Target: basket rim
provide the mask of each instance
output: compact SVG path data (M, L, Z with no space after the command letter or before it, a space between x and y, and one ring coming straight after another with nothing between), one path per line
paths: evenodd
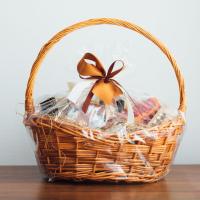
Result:
M122 143L122 140L117 136L119 135L115 132L111 133L108 137L104 137L104 134L109 132L104 131L87 127L88 126L82 126L79 124L70 120L65 119L65 121L63 121L59 120L54 117L48 115L42 116L37 113L35 113L30 116L25 116L24 121L25 126L31 127L35 127L48 128L51 130L53 129L58 131L63 134L70 134L77 137L85 137L91 140L93 140L109 144ZM179 112L178 115L173 118L174 119L164 121L160 124L156 126L150 127L145 127L145 129L142 129L134 131L130 133L128 133L130 137L131 138L123 138L123 143L131 143L130 141L134 138L135 135L140 136L144 141L148 140L153 137L146 137L148 132L155 136L154 140L154 142L157 138L169 136L167 130L172 130L172 129L176 130L179 126L184 126L186 122L182 112ZM132 142L136 141L132 140Z

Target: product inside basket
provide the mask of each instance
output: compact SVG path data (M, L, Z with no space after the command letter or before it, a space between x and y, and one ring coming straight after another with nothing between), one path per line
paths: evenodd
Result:
M154 128L161 125L163 122L172 121L176 118L184 117L176 110L170 109L169 107L159 101L159 99L153 96L147 95L137 95L129 94L113 77L119 73L124 69L124 64L122 60L115 61L111 64L107 73L103 66L96 56L90 53L86 53L77 65L77 70L81 79L85 79L76 83L68 82L68 89L66 93L62 95L55 95L44 97L35 105L35 112L33 116L29 116L31 121L36 115L41 117L48 117L53 120L58 122L59 124L72 123L77 125L83 127L82 134L87 137L94 138L93 132L98 132L97 138L108 138L112 136L117 136L120 142L123 142L127 140L132 143L137 142L141 142L145 143L142 137L144 137L152 139L156 136L155 131L146 131L150 128ZM86 133L84 127L90 129L90 134ZM144 131L141 138L141 134L136 134L137 131Z

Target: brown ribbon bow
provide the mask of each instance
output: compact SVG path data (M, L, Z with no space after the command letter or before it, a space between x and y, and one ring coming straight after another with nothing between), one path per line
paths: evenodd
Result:
M124 67L124 65L123 61L119 60L118 60L114 61L110 66L107 73L106 72L101 63L94 55L90 53L86 53L80 61L77 66L77 69L79 73L80 78L85 79L96 79L96 81L89 92L84 103L83 102L82 111L86 113L91 100L94 94L106 104L111 104L112 101L114 97L118 96L123 93L119 86L121 85L116 81L112 79L112 78L120 72L121 72ZM122 65L118 70L113 71L115 64L119 61L123 64ZM87 62L87 61L87 60L91 62Z

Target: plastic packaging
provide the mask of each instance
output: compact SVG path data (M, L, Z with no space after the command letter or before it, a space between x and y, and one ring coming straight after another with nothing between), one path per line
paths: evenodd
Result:
M131 108L127 106L127 96L122 94L114 98L111 104L107 105L102 102L97 96L93 96L88 107L87 112L83 112L82 106L91 88L91 85L83 90L76 103L71 101L71 95L76 86L70 86L68 93L60 96L55 95L44 98L35 104L35 112L31 115L25 117L25 124L29 129L35 143L35 152L38 163L44 173L51 181L57 179L89 180L102 181L151 182L162 178L168 171L169 167L173 160L174 154L177 148L182 131L185 122L183 113L179 111L170 109L159 101L156 97L148 96L132 96L127 93L129 97L128 101L131 105ZM128 120L128 112L132 112L133 119L131 123Z

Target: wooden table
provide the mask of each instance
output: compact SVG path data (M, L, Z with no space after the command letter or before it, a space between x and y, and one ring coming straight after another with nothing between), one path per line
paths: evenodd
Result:
M99 184L85 183L86 184L81 183L63 182L49 183L42 179L37 167L33 166L14 166L10 167L2 166L0 168L0 200L19 200L17 199L24 200L62 200L67 199L71 200L75 199L76 200L114 200L143 200L147 199L158 200L200 200L200 165L187 165L183 166L173 166L170 174L164 179L158 182L149 184L107 184L103 183Z

